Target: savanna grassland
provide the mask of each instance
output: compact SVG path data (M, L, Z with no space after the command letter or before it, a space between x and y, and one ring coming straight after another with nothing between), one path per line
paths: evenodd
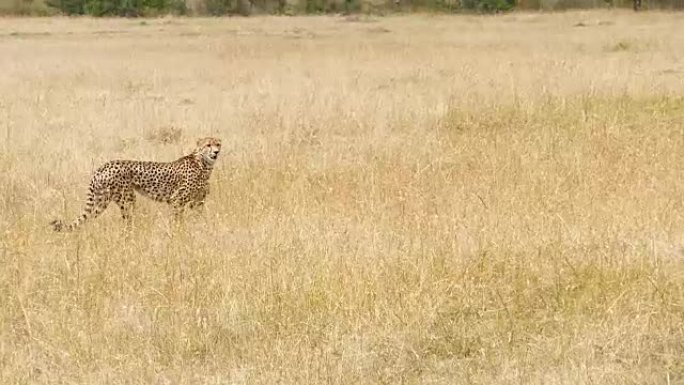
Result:
M0 384L513 384L684 384L684 14L597 11L495 16L275 17L203 19L166 18L142 20L73 18L0 19ZM203 213L190 213L182 223L173 223L170 208L139 198L133 229L127 233L115 206L74 234L52 233L47 223L56 218L74 219L81 209L91 171L109 159L173 160L190 151L196 138L211 135L222 138L225 146L212 177L212 192Z

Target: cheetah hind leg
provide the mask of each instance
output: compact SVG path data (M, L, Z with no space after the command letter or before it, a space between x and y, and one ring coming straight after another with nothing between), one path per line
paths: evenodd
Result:
M71 232L80 226L90 218L95 218L101 214L108 206L110 199L109 194L91 184L89 190L84 209L77 219L70 223L64 223L64 221L57 219L50 222L55 232Z
M116 203L120 209L122 217L126 224L126 228L129 229L132 227L132 219L131 212L135 206L136 198L134 190L130 189L125 191L117 196L113 199Z

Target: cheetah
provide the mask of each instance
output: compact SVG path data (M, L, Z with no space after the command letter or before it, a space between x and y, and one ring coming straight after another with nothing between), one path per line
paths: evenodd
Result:
M126 160L109 161L96 170L92 176L84 209L79 217L71 223L66 223L61 220L55 220L50 223L55 231L73 231L89 219L95 218L103 212L112 200L119 206L124 222L131 223L131 212L136 200L136 192L155 201L168 203L173 207L176 218L182 214L186 205L192 208L201 208L209 191L209 179L221 148L221 139L209 137L198 140L197 147L192 153L171 162L161 162Z

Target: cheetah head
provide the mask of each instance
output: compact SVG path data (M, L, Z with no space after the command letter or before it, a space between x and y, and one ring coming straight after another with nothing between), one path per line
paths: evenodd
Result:
M211 137L203 138L197 141L197 148L194 152L202 158L202 159L207 165L212 166L215 162L217 158L221 148L221 143L220 139L215 138Z

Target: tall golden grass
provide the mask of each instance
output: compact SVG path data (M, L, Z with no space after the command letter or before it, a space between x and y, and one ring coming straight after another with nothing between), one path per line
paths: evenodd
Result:
M222 19L1 19L0 37L0 383L167 384L383 383L498 384L674 384L684 382L684 30L681 15L668 13L570 12L497 16L353 18L329 17ZM221 136L226 147L217 164L205 212L174 225L169 208L141 199L136 209L134 229L127 233L115 206L74 234L53 234L47 223L55 218L73 219L80 211L91 171L110 159L173 160L190 150L197 136Z

